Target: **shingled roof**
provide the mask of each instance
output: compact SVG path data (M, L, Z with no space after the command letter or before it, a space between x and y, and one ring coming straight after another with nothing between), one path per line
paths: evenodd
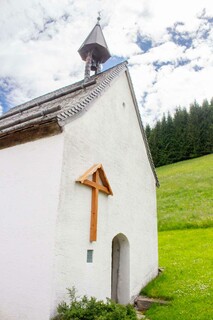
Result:
M113 80L118 77L121 73L126 72L132 95L141 131L145 144L147 153L153 173L155 177L157 187L159 184L148 144L142 123L129 72L127 66L127 62L122 62L114 67L91 77L89 82L85 83L83 80L74 84L70 85L27 102L11 109L0 117L0 149L6 148L10 146L38 139L45 136L49 136L57 134L63 131L63 126L70 121L73 120L87 110L87 107L107 89Z

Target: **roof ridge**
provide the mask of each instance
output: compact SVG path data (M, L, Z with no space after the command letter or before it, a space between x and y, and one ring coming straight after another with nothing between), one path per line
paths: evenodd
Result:
M52 92L33 99L15 107L10 110L6 113L1 116L0 119L1 120L17 114L30 109L39 105L50 101L61 97L68 94L84 88L96 83L95 79L86 83L83 83L83 80L68 86L56 90ZM62 90L67 88L68 89L69 87L69 90L62 92ZM75 86L74 85L78 83L82 83L81 85Z
M128 63L126 60L108 69L101 72L96 75L92 75L89 82L85 83L83 79L74 83L55 90L47 93L38 97L32 99L28 101L18 105L12 108L2 115L0 116L0 120L7 118L11 116L29 109L39 105L46 102L50 101L54 99L59 98L62 96L78 90L85 87L89 86L95 83L97 77L123 64L127 64Z
M126 70L126 60L125 63L123 62L105 71L109 72L110 69L110 71L109 75L107 75L105 79L98 84L82 101L73 106L69 109L65 111L64 111L57 115L57 119L61 122L62 122L68 119L68 118L78 114L84 110L92 101L92 100L96 99L109 84L125 67Z
M51 96L48 94L33 100L26 103L20 106L14 110L0 117L0 133L3 134L12 130L17 130L22 129L27 125L40 119L40 121L45 121L45 118L51 120L54 116L57 121L59 126L63 126L63 122L68 118L72 117L82 112L88 105L93 100L98 97L111 81L114 78L119 74L121 70L125 68L127 63L123 62L115 66L100 73L95 76L91 77L91 81L85 84L84 85L82 80L82 85L76 86L65 87L70 89L63 92L63 88L58 90L58 95L55 90ZM79 91L84 88L86 89L94 84L94 88L85 94L84 98L83 96L81 101L76 103L69 108L69 104L65 110L61 110L60 102L57 106L48 107L48 111L44 108L44 104L52 100L57 99L61 97L70 93ZM42 106L44 110L39 110L35 112L34 107L39 107ZM24 113L29 110L32 114Z

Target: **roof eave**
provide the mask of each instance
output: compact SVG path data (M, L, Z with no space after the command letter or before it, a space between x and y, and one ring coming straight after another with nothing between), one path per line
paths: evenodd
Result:
M148 142L143 125L137 101L134 90L130 74L127 66L126 71L127 79L129 84L135 108L138 120L142 135L144 141L147 154L152 171L156 182L156 187L160 187L160 185L155 168L155 167L151 153Z
M20 126L16 126L12 128L6 132L0 132L0 149L2 149L10 147L28 142L34 141L43 138L53 136L62 132L62 128L59 124L56 117L53 118L42 121L40 121L36 120L32 122L25 125Z

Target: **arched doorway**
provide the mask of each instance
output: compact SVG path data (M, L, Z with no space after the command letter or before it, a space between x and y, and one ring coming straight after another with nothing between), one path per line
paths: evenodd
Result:
M129 273L130 269L129 252L129 242L127 238L124 234L118 234L113 238L112 243L112 256L111 279L111 299L119 303L124 304L129 303L130 297L130 292L129 283L130 277Z

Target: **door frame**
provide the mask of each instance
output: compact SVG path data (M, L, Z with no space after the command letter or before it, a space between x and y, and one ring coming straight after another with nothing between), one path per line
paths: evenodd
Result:
M119 303L124 304L129 303L130 299L130 249L129 242L127 238L124 234L120 233L113 238L112 243L112 251L111 274L111 299Z

